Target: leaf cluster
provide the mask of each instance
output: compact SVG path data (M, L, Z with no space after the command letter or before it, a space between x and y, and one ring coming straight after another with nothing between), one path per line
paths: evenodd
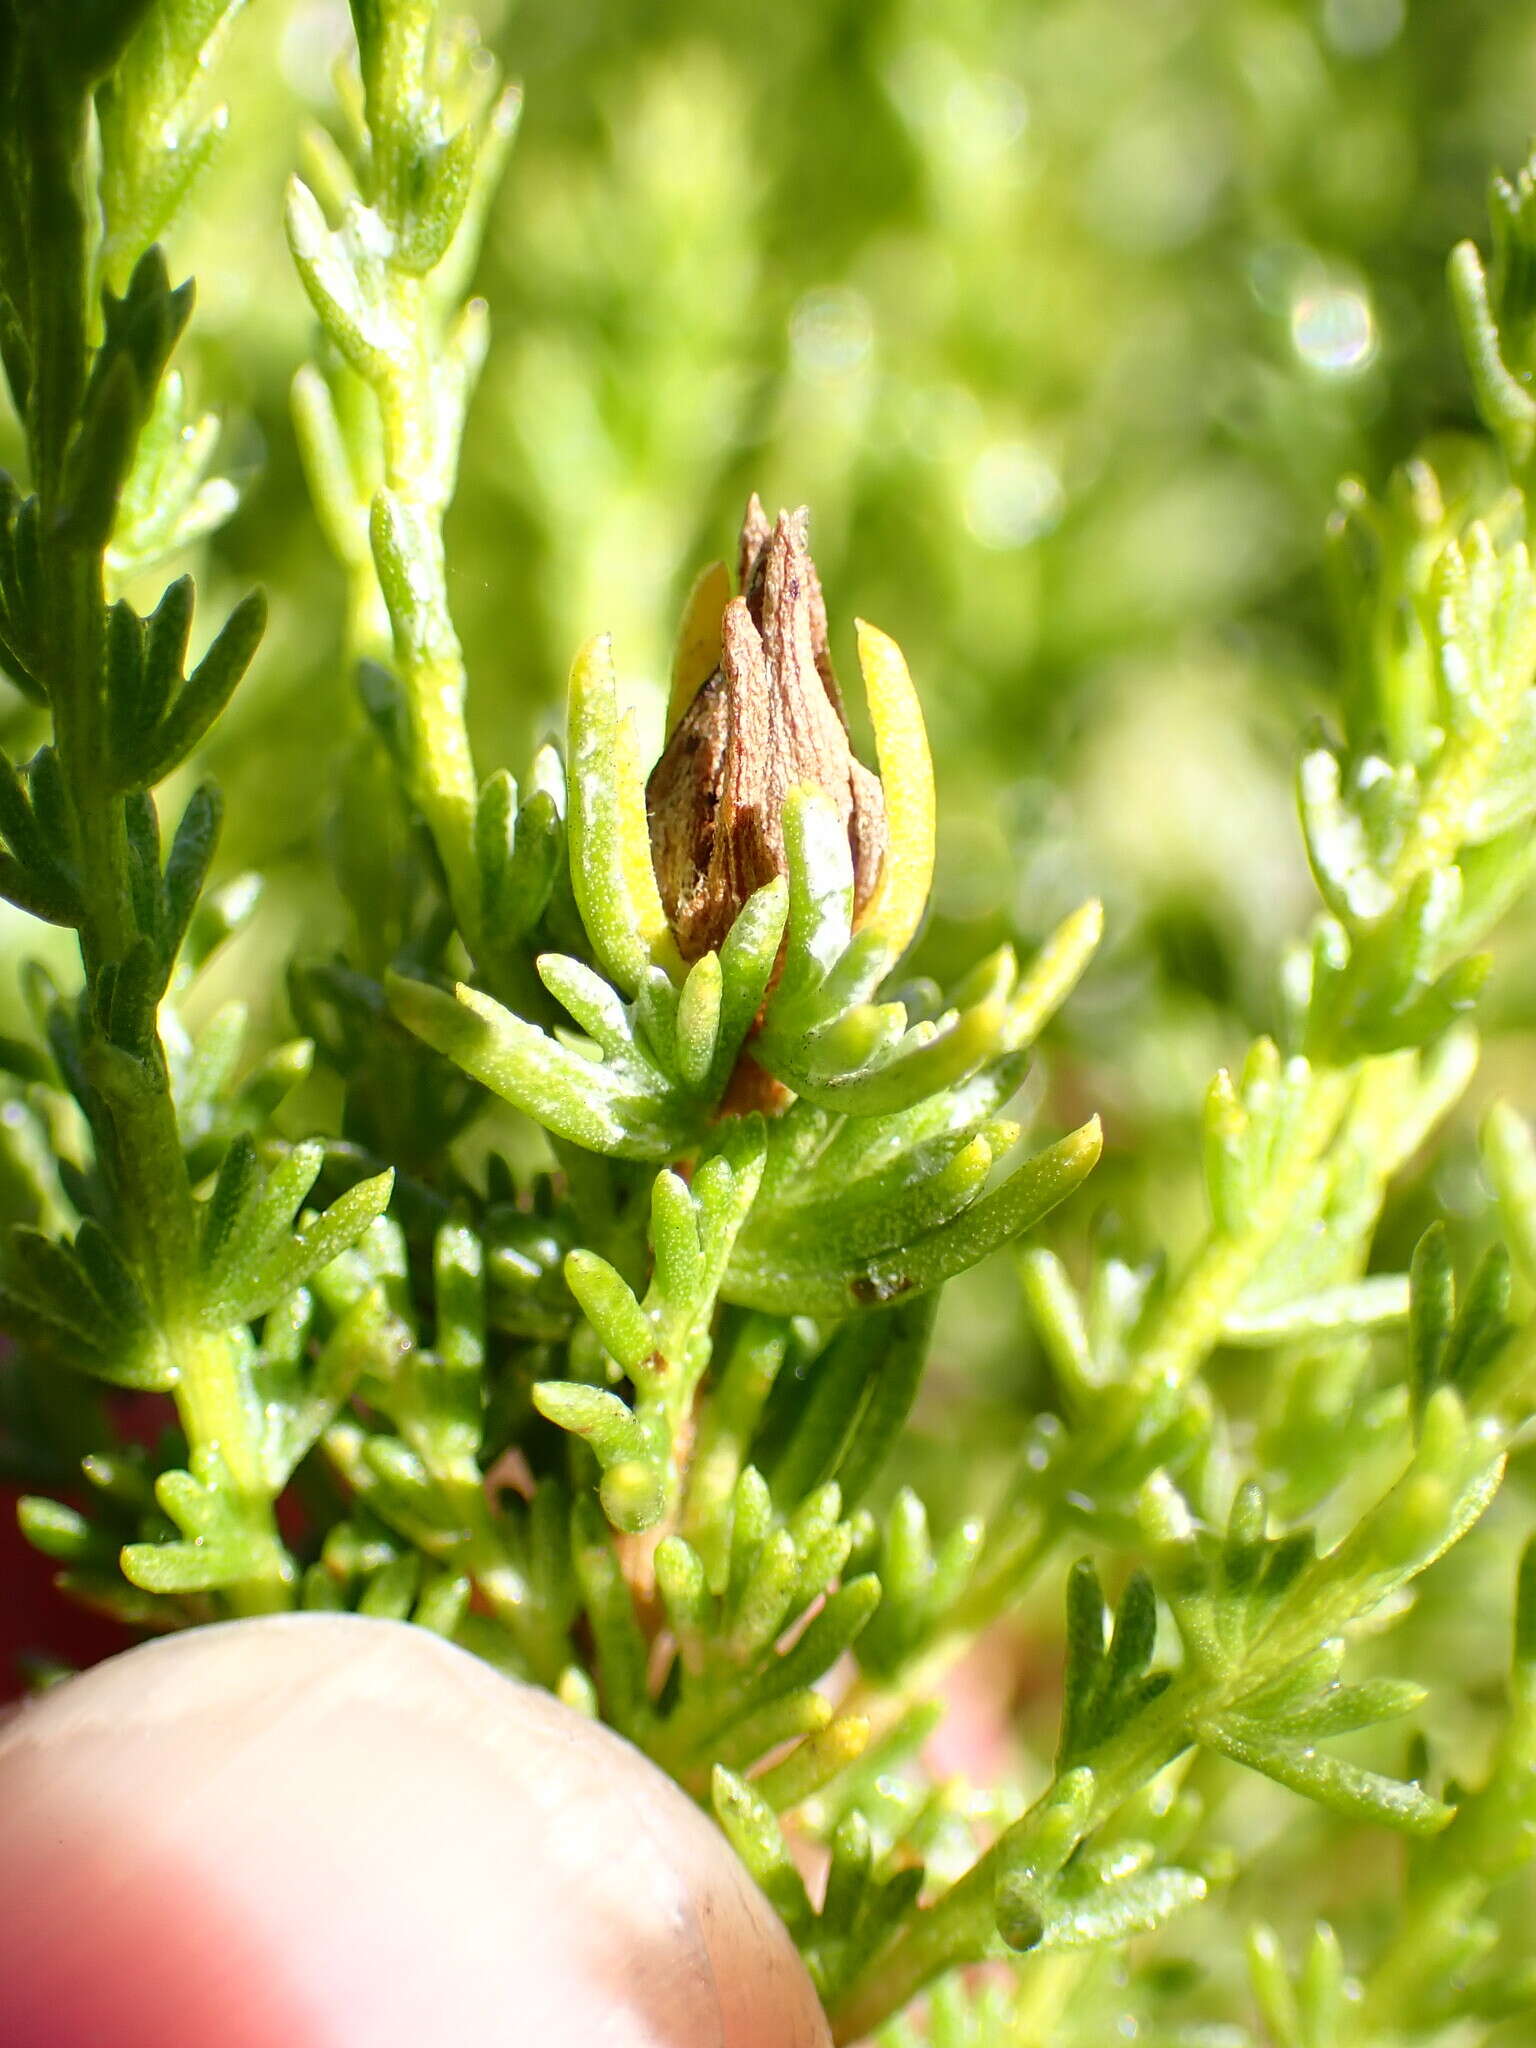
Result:
M1451 2023L1516 2008L1530 1987L1501 1957L1490 1897L1530 1860L1536 1568L1522 1567L1509 1694L1487 1772L1472 1790L1380 1731L1419 1713L1426 1690L1373 1661L1423 1577L1486 1513L1532 1413L1536 1138L1507 1105L1487 1116L1482 1156L1503 1236L1468 1271L1442 1223L1394 1255L1380 1231L1394 1178L1445 1122L1472 1077L1483 943L1529 877L1536 792L1536 598L1527 553L1530 176L1496 190L1494 267L1458 252L1452 278L1478 399L1510 472L1502 496L1465 505L1416 462L1376 501L1349 485L1330 533L1348 671L1337 728L1304 757L1299 808L1321 914L1285 970L1274 1024L1211 1081L1202 1111L1204 1221L1192 1244L1038 1235L1099 1159L1098 1120L1022 1153L1034 1048L1092 958L1103 917L1090 902L1025 959L1005 943L943 989L911 969L934 867L935 785L916 692L895 644L865 625L858 642L890 839L878 887L857 912L850 841L824 791L798 787L784 805L784 870L747 898L719 947L684 963L651 868L644 777L606 639L577 654L564 733L523 776L475 765L444 534L488 321L466 290L518 108L481 50L429 0L353 0L357 61L288 196L288 241L317 329L293 390L295 432L321 524L346 582L345 656L361 712L339 783L335 881L355 930L331 956L299 955L287 980L300 1038L253 1053L240 1004L191 1029L201 965L254 904L249 884L212 889L220 802L194 785L164 846L156 790L194 758L259 649L263 600L239 602L196 655L189 577L141 613L123 583L198 541L234 501L173 357L193 306L156 247L225 128L202 87L237 0L80 9L68 40L47 8L0 0L0 350L27 444L27 482L0 481L0 665L50 733L29 761L0 764L0 892L79 938L78 984L29 977L35 1036L3 1053L0 1185L13 1224L0 1267L7 1463L29 1480L20 1520L72 1592L150 1629L293 1605L410 1618L615 1725L713 1811L803 1950L841 2039L862 2037L934 1990L927 2038L980 2044L1015 2024L1014 1994L965 1991L962 1966L1011 1958L1038 2037L1126 1941L1214 1898L1233 1871L1220 1794L1240 1771L1313 1806L1320 1826L1407 1834L1402 1936L1361 1943L1362 2010L1383 2038L1434 2014ZM907 1453L946 1284L1031 1233L1013 1257L1032 1340L1033 1417L1013 1415L958 1515L916 1483ZM929 1772L927 1694L978 1636L1023 1616L1051 1693L1063 1606L1055 1757L979 1797ZM1294 1977L1263 1926L1248 1941L1251 1990L1273 2040L1322 2048L1352 2011L1341 1936L1319 1930ZM729 577L708 570L689 601L675 673L701 685ZM135 1442L120 1397L163 1403ZM1030 1595L1059 1568L1066 1600Z

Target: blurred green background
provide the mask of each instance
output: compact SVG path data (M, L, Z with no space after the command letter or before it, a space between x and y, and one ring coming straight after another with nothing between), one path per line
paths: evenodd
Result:
M1339 476L1354 471L1373 487L1422 445L1461 476L1484 464L1442 280L1451 243L1483 232L1487 176L1522 160L1536 124L1536 7L1519 0L782 0L771 12L684 0L484 0L471 11L527 102L478 279L494 328L449 531L451 594L468 661L479 768L524 766L531 745L560 724L566 667L583 637L610 628L625 684L655 740L675 614L697 566L730 548L745 494L809 506L840 666L852 673L855 613L901 640L927 707L940 779L940 874L921 966L944 977L1007 937L1027 948L1089 893L1107 901L1107 944L1051 1039L1035 1090L1047 1126L1105 1112L1107 1158L1063 1230L1119 1229L1131 1253L1188 1250L1200 1228L1198 1107L1212 1071L1276 1021L1275 967L1313 908L1290 787L1305 726L1330 712L1337 668L1321 542ZM181 358L198 393L225 416L224 460L243 502L197 569L206 619L256 579L273 598L271 634L206 757L228 798L222 868L267 871L265 904L204 995L244 994L275 1033L285 1025L285 960L345 936L325 848L340 766L362 732L341 658L343 584L305 499L287 397L313 329L281 232L283 190L308 128L332 109L331 64L351 40L345 0L251 0L220 66L231 136L170 254L198 279L199 309ZM942 1524L977 1472L954 1454L962 1389L974 1440L1010 1444L1034 1374L1006 1258L950 1293L913 1467ZM1483 1014L1489 1053L1455 1133L1393 1199L1378 1256L1399 1268L1433 1204L1477 1238L1486 1201L1469 1138L1482 1099L1536 1100L1536 917L1504 933ZM1463 1672L1485 1693L1503 1652L1514 1500L1424 1599L1415 1669ZM1239 1794L1229 1821L1246 1848L1285 1829L1277 1891L1319 1851L1323 1822ZM40 948L36 926L0 911L0 1030L18 1029L15 962ZM20 755L40 736L0 683L0 743ZM1237 1408L1262 1401L1229 1360L1216 1375ZM1328 1881L1345 1898L1360 1873L1341 1858Z
M939 762L941 870L921 965L945 976L1005 937L1029 945L1090 892L1107 899L1109 939L1054 1039L1047 1120L1105 1111L1110 1152L1094 1186L1137 1243L1188 1244L1199 1226L1195 1114L1211 1070L1275 1020L1274 967L1312 908L1290 789L1305 724L1329 713L1336 664L1321 535L1339 476L1353 470L1373 485L1424 442L1460 468L1480 452L1442 280L1451 242L1481 231L1488 173L1521 160L1536 113L1536 6L1477 0L790 0L768 14L704 1L484 0L472 12L527 102L479 276L494 329L449 536L453 603L468 659L482 773L557 728L567 663L584 636L611 628L626 686L659 740L660 689L679 601L698 565L729 547L745 493L807 504L844 672L858 612L901 639L924 696ZM255 931L220 972L280 1027L286 956L344 933L324 848L339 766L361 726L340 656L342 585L304 495L287 397L313 328L281 235L282 192L308 129L333 109L332 65L351 40L345 0L254 0L241 17L215 83L232 108L229 141L170 253L198 278L199 309L182 357L203 400L219 408L242 506L198 568L207 616L254 579L273 596L272 632L207 757L229 800L222 865L262 867L272 883ZM1536 924L1506 935L1484 1017L1493 1040L1484 1085L1529 1100ZM1432 1198L1473 1220L1483 1198L1466 1144L1439 1161ZM970 1356L1013 1370L980 1336L1014 1322L1007 1275L979 1287ZM26 752L27 713L6 697L0 738ZM38 939L13 916L0 931L12 959ZM15 977L0 986L0 1028L15 1028Z

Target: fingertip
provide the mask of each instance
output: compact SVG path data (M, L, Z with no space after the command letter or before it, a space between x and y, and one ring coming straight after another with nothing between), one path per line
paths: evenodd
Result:
M418 1628L348 1616L301 1615L223 1625L148 1644L55 1689L0 1732L0 1907L22 1933L0 1960L0 2010L27 2016L16 2048L62 2048L109 2037L117 2048L229 2048L424 2048L463 2041L653 2048L817 2048L829 2039L819 2005L784 1929L713 1826L672 1783L618 1737Z

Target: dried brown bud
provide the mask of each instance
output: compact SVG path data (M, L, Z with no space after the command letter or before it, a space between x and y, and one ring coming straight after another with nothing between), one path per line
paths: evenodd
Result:
M806 514L782 512L772 526L755 494L748 504L740 541L741 595L727 602L722 623L720 661L682 713L648 782L646 797L652 855L659 891L682 956L689 961L719 947L748 897L787 868L782 822L785 798L796 785L813 784L833 802L848 832L854 877L856 919L874 892L885 853L886 831L882 783L852 754L842 702L830 661L824 601L806 543Z

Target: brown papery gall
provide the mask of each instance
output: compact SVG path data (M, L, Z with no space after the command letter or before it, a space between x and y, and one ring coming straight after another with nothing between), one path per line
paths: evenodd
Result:
M712 1823L640 1754L611 1732L415 1626L351 1615L290 1615L206 1627L134 1649L58 1687L0 1724L0 2038L13 2048L592 2048L824 2048L829 2038L816 1996L781 1924Z
M719 661L681 712L647 786L647 810L657 886L680 952L689 961L719 947L749 896L787 869L782 817L788 792L798 785L813 785L831 800L849 836L854 876L854 922L875 892L887 840L880 779L854 757L828 648L826 613L817 574L807 548L806 512L781 512L772 525L754 494L746 511L738 555L741 594L727 601L719 626Z

